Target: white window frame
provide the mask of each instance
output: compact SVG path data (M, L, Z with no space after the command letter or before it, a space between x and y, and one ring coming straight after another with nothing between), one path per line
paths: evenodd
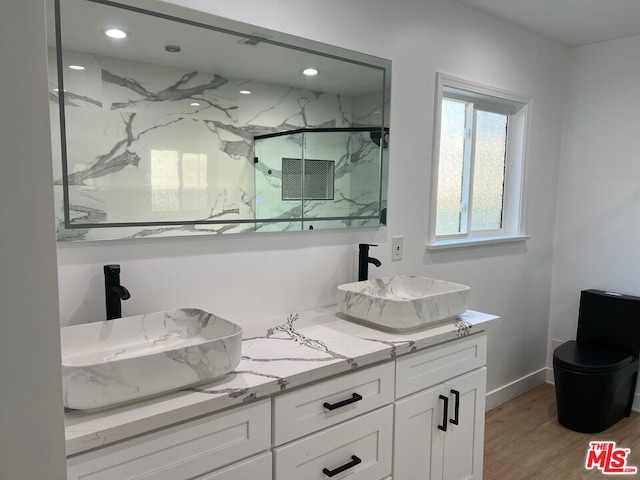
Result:
M528 133L531 111L531 97L513 92L480 84L438 72L436 78L436 91L430 198L428 239L426 247L431 250L482 244L497 243L525 240L529 237L523 233L523 192ZM502 228L493 230L471 231L454 235L436 236L436 224L442 102L444 97L475 103L477 110L508 114L507 141L504 184ZM465 183L463 190L468 199L472 199L473 179L473 148L475 148L475 119L476 111L474 108L474 119L472 127L468 133L473 140L465 150ZM465 222L471 218L472 212L464 218ZM471 202L465 207L471 209Z

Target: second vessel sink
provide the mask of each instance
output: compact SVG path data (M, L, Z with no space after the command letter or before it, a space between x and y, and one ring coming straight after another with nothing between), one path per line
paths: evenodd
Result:
M186 386L206 382L229 373L237 366L240 360L242 331L239 326L209 313L196 309L179 309L175 310L61 328L62 362L64 398L65 407L82 410L100 409L113 405L182 388Z
M396 332L420 329L448 319L452 319L466 311L470 287L464 285L431 278L412 276L392 276L351 283L338 286L338 299L341 312L349 316L379 328Z

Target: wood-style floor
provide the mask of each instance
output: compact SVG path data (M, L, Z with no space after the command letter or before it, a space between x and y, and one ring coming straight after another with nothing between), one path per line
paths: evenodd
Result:
M484 480L563 480L616 478L620 480L628 478L640 478L640 473L636 475L605 475L596 469L588 471L584 466L589 441L600 440L614 440L618 447L631 448L627 465L640 467L640 414L632 412L631 417L624 419L606 431L598 434L582 434L571 431L559 425L556 416L555 392L553 386L544 384L486 413L484 472Z

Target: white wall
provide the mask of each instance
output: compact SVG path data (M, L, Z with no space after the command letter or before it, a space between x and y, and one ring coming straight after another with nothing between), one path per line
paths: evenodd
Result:
M575 338L580 290L590 288L609 290L640 296L640 136L638 132L640 105L638 90L640 75L640 36L636 36L571 49L570 89L567 98L565 133L560 171L550 319L549 339L567 340ZM552 367L552 349L550 343L548 365Z
M241 235L213 238L171 239L58 246L62 324L103 319L102 264L116 262L122 263L122 280L132 293L132 299L123 304L123 315L180 306L199 306L236 320L335 303L335 286L355 279L357 247L359 240L381 244L372 252L384 265L372 274L414 273L467 283L471 288L470 308L502 315L502 325L490 335L488 389L492 390L545 367L551 272L551 259L556 200L557 168L560 152L567 49L453 2L430 0L351 0L327 0L320 2L245 0L172 0L177 3L238 20L391 59L393 64L389 190L389 227L377 230ZM431 145L436 70L533 96L533 121L527 161L525 231L533 237L525 243L480 247L426 254ZM405 259L396 263L390 260L390 238L395 235L405 235Z
M18 2L0 2L0 104L2 108L0 116L0 238L0 476L3 480L66 479L64 443L56 266L54 238L52 174L47 91L46 48L44 29L44 2L40 0L25 0Z

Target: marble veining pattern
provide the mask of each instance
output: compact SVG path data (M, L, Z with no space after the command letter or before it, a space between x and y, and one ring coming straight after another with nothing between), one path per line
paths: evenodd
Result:
M68 408L84 410L99 409L181 388L185 386L207 382L224 375L235 368L240 360L241 338L242 330L237 325L197 309L182 309L101 322L65 327L61 331L64 405Z
M457 319L454 324L456 326L457 330L457 336L458 338L466 336L468 336L471 332L473 325L467 322L466 322L462 319Z
M241 359L234 371L211 383L187 388L181 391L96 413L66 412L67 455L72 454L113 442L157 428L279 392L356 368L387 360L460 337L462 332L467 336L472 330L480 332L499 320L496 316L470 311L463 313L455 322L443 323L415 333L392 334L347 321L336 306L315 309L285 316L278 316L242 325L245 335L242 344Z
M254 136L303 128L347 127L354 125L380 125L380 118L365 112L380 111L381 95L344 96L328 93L234 79L226 76L64 50L64 58L88 66L82 74L65 71L65 117L66 121L69 212L71 224L86 224L179 221L201 222L215 220L225 223L213 224L65 229L64 225L61 159L57 86L51 83L50 94L56 212L59 240L67 241L238 233L250 231L282 231L307 228L302 222L287 222L286 218L311 217L366 216L379 214L379 149L364 134L354 135L337 150L331 146L315 148L312 153L320 159L336 159L334 201L299 201L296 208L281 200L282 178L278 176L282 153L254 164ZM207 166L178 178L152 176L155 165L186 172L185 155L201 155ZM314 220L314 228L375 225L372 220L361 222ZM259 218L284 219L280 222L267 224L233 222ZM54 53L50 50L50 78L56 79ZM250 96L238 95L239 86L254 91ZM298 144L296 158L301 158L303 146ZM222 193L225 202L216 201ZM175 161L180 167L170 166Z
M423 327L428 324L454 318L466 310L469 287L462 285L430 278L399 275L346 284L338 287L338 297L340 310L346 315L392 331L407 331Z

